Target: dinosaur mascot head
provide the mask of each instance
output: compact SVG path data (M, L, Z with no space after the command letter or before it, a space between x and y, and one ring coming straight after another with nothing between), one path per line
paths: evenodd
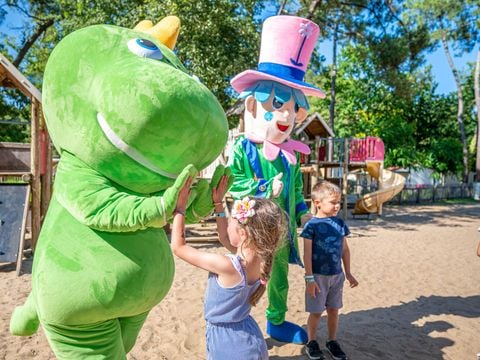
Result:
M179 29L179 23L177 17L167 17L155 26L149 21L140 22L134 30L112 26L101 25L84 28L69 35L56 46L49 58L44 77L43 106L49 132L59 153L66 151L73 154L108 178L126 188L142 193L149 193L164 189L173 182L187 164L192 164L199 170L203 169L219 155L226 143L228 127L223 110L214 96L195 76L188 73L172 51Z

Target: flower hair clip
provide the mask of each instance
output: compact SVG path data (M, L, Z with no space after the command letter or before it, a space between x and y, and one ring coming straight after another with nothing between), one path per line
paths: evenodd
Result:
M231 214L233 218L237 219L241 224L246 224L247 220L255 214L254 205L255 207L255 200L246 197L241 200L237 200L234 202Z

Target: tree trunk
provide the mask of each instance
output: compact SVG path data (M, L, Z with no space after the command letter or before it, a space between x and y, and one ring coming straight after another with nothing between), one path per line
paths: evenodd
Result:
M468 183L468 151L467 144L463 119L464 106L463 95L460 79L449 50L447 40L445 34L442 37L442 42L447 59L448 62L453 74L457 88L458 102L457 120L458 122L460 133L463 150L463 182Z
M282 15L283 12L286 5L287 0L283 0L279 9L277 15Z
M333 52L332 57L331 92L331 101L329 111L330 118L329 125L334 133L335 108L336 102L336 82L337 70L336 66L337 54L337 45L338 37L337 39L338 31L338 20L335 25L333 36Z
M44 23L37 28L37 29L29 38L25 43L18 53L16 58L14 59L13 64L17 68L29 50L33 45L38 38L51 26L54 24L54 19L50 19Z
M311 20L315 12L315 11L320 4L321 4L321 0L313 0L310 4L308 10L308 12L306 16L307 19Z
M476 182L480 182L480 49L477 54L477 58L476 63L474 80L475 100L477 112L477 127L476 138L477 142L476 153Z

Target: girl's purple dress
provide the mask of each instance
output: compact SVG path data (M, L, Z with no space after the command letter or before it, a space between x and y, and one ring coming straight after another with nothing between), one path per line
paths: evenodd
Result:
M218 282L217 275L212 273L209 274L205 297L204 316L207 323L206 328L207 360L261 360L268 359L267 347L259 326L250 314L251 307L249 299L259 285L259 281L249 285L239 257L232 255L227 255L235 268L243 278L239 284L231 288L224 288Z

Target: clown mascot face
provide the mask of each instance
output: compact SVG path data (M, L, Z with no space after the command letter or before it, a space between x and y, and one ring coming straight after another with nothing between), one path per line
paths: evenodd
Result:
M164 298L171 286L174 274L174 261L163 227L171 219L179 192L185 182L217 157L225 146L228 128L224 112L213 94L183 67L172 51L179 31L179 19L168 16L155 26L149 21L141 22L134 30L112 26L98 25L79 30L65 37L52 52L46 67L43 86L43 104L48 128L61 159L57 168L52 199L36 248L32 276L32 291L24 305L16 309L11 319L10 330L15 335L31 335L36 331L40 322L57 359L124 359L132 347L149 311ZM218 168L210 184L201 180L192 191L186 216L192 220L208 215L212 209L211 189L225 172L225 168Z
M260 57L258 69L245 71L234 77L231 81L233 88L240 93L240 97L245 99L245 135L237 138L228 162L235 180L230 192L236 199L249 195L274 198L289 216L289 233L283 245L278 251L274 260L271 278L268 283L267 333L273 338L284 342L305 343L308 335L300 326L286 321L288 284L288 263L302 265L298 252L296 229L301 217L309 213L302 194L303 182L299 164L299 153L309 154L310 150L307 145L289 138L296 122L306 119L308 108L307 95L325 97L321 90L302 81L320 30L316 24L306 19L290 16L275 16L267 19L263 24Z

